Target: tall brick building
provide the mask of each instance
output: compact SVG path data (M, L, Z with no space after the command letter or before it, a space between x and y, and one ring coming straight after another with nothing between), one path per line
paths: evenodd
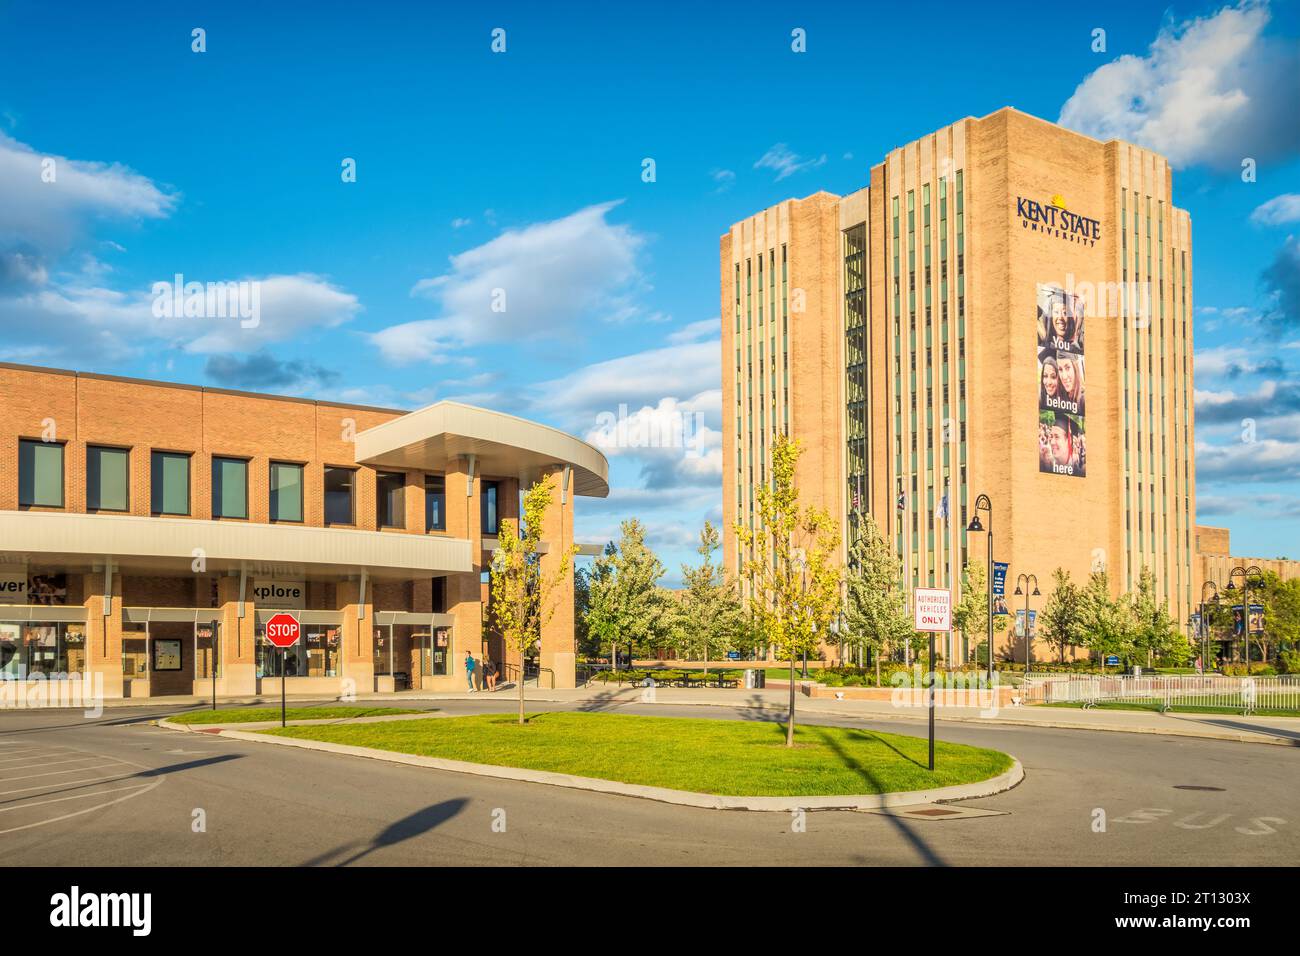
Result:
M806 500L827 507L852 539L854 509L874 516L905 565L906 586L959 587L967 560L985 561L986 538L967 529L978 494L990 497L995 562L1009 562L1008 601L1018 574L1033 572L1046 596L1054 568L1065 568L1077 581L1104 567L1116 589L1133 589L1146 566L1175 619L1186 623L1199 600L1194 447L1191 221L1175 204L1170 166L1162 156L1122 141L1101 142L1006 107L983 118L966 118L891 151L870 170L869 185L844 197L824 192L781 202L733 225L721 239L721 281L725 524L756 522L754 490L768 480L772 440L781 431L804 443L798 478ZM724 550L729 568L740 566L736 535L727 533ZM1024 654L1007 631L997 653ZM947 660L968 658L972 646L948 648Z
M255 694L284 668L290 693L366 692L408 686L447 690L464 687L464 652L519 668L520 662L485 627L486 575L501 519L518 517L519 490L545 474L555 476L555 496L543 530L543 570L572 544L575 498L608 494L608 464L599 450L552 428L450 401L407 412L5 364L0 366L0 677L16 680L84 673L101 680L106 697L204 693ZM543 634L537 663L544 684L574 686L572 563ZM280 608L298 616L304 638L284 659L264 641L263 625Z

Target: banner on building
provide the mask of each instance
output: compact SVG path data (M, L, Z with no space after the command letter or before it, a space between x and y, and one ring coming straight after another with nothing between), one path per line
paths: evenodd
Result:
M1037 288L1036 339L1038 373L1039 415L1038 431L1040 472L1078 477L1086 476L1084 357L1084 307L1080 296L1068 293L1059 285L1038 284Z

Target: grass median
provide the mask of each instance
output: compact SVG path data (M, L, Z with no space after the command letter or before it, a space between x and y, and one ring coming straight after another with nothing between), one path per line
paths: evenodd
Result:
M261 733L484 764L541 770L629 783L728 796L817 796L900 792L971 783L997 776L1011 767L1013 759L998 751L936 741L936 771L927 770L927 740L860 729L797 725L794 749L784 747L784 725L762 721L693 719L557 712L532 715L522 727L514 715L496 714L417 721L276 728Z
M247 723L280 719L282 710L278 707L248 707L190 711L167 718L172 724L199 725L229 723ZM394 716L422 712L416 709L381 707L325 706L309 707L288 707L285 715L287 720L352 718L380 716Z

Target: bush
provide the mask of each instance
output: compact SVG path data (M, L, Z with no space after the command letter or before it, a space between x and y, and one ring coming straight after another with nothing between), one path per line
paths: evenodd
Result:
M1280 652L1278 658L1279 670L1285 674L1300 674L1300 650L1294 649Z

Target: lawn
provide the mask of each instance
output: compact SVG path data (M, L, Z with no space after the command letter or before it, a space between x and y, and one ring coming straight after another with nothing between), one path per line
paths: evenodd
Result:
M1096 710L1117 710L1159 712L1162 705L1153 702L1101 701L1093 705ZM1196 706L1175 704L1171 707L1171 711L1177 713L1231 715L1241 716L1243 711L1241 707ZM1252 716L1300 717L1300 711L1263 708L1258 708L1251 711ZM1076 709L1081 709L1084 704L1075 702L1050 702L1039 706Z
M184 724L244 723L262 721L279 720L281 716L280 707L251 707L247 708L226 708L214 710L209 709L192 711L167 718L173 723ZM379 707L329 706L286 708L286 720L307 719L350 718L377 716L390 716L422 712L414 709Z
M865 794L916 790L975 782L995 776L1010 768L1011 758L1001 752L936 741L936 771L927 771L927 741L922 738L835 727L797 726L795 749L784 747L784 725L762 721L692 719L556 712L532 715L523 727L514 715L494 714L425 721L378 722L351 726L328 725L269 729L262 733L345 744L462 761L540 770L682 790L723 795L786 796Z

